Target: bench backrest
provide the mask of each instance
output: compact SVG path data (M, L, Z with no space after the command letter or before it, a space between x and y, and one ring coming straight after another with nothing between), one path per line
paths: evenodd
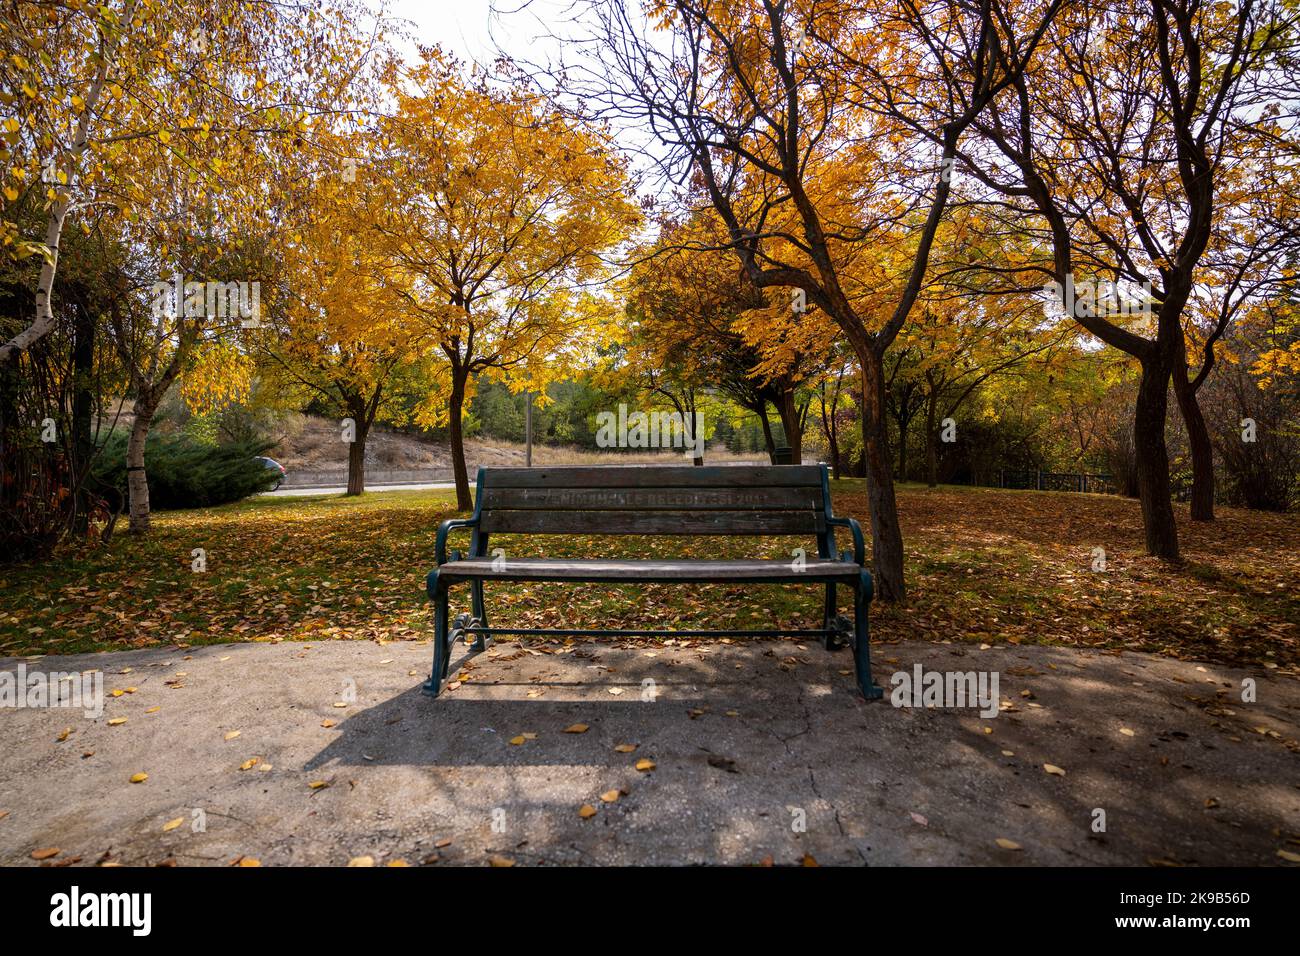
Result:
M481 468L478 473L477 502L481 533L703 535L824 535L829 506L825 465L795 466L637 466Z

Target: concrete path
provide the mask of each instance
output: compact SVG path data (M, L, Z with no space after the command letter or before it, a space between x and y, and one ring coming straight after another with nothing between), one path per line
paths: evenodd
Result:
M503 643L473 657L457 644L452 677L468 676L434 702L417 693L431 653L428 644L335 643L231 645L27 660L29 669L103 668L108 699L100 719L61 709L0 710L0 864L33 863L33 851L58 849L46 863L226 864L241 858L272 864L344 864L354 858L444 865L521 864L874 864L1287 864L1277 851L1300 853L1300 684L1289 677L1131 654L1119 656L1032 647L908 644L875 648L880 683L918 663L933 671L998 671L1002 713L988 720L969 710L895 709L887 700L865 705L854 694L849 655L783 641L650 647ZM1244 677L1257 680L1258 704L1240 701Z

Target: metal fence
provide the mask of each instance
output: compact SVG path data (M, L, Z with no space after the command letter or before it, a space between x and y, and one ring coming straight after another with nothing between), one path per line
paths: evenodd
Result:
M998 488L1114 494L1119 492L1112 475L1089 473L1063 473L1028 470L1000 469L998 473Z

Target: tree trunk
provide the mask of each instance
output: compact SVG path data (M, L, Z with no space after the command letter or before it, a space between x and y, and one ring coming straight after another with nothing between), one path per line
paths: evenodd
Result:
M899 429L898 476L898 481L907 482L908 429L903 416L901 414L895 417Z
M1172 561L1179 561L1179 548L1176 524L1172 506L1168 454L1165 436L1169 385L1171 374L1168 364L1158 357L1142 361L1142 373L1135 412L1134 433L1137 478L1143 515L1147 551L1151 555Z
M897 512L885 407L885 379L881 356L868 348L859 355L862 366L862 428L864 449L863 454L871 516L873 569L875 578L876 597L880 600L901 602L905 597L903 545Z
M937 488L938 456L939 437L937 429L937 395L933 394L927 398L926 420L927 462L927 479L928 487Z
M473 504L469 489L466 463L464 450L462 418L467 374L453 370L453 386L449 401L449 437L451 448L458 511L468 511L472 509Z
M79 304L75 311L71 356L73 377L72 422L72 478L76 491L76 511L72 529L78 534L84 534L88 527L91 500L93 496L88 487L89 470L94 451L92 436L93 395L92 382L96 324L94 315Z
M145 449L148 436L159 399L152 396L137 400L135 407L135 418L127 444L126 457L129 510L129 531L134 534L143 534L149 531L151 520L150 503L145 464Z
M354 441L349 445L348 456L348 477L346 495L351 496L363 495L365 488L365 451L369 425L363 413L359 415L354 414L353 420L355 428Z
M702 433L703 429L702 416L698 414L698 410L693 398L688 405L689 412L683 412L683 422L688 422L687 430L684 436L688 441L692 452L692 465L698 467L704 467L704 441ZM698 430L702 434L697 434Z
M790 388L781 393L778 405L778 412L781 422L786 444L791 449L791 464L798 465L802 464L802 435L801 418L796 402L794 389Z
M1185 363L1180 366L1176 362L1173 374L1174 390L1187 432L1192 461L1193 475L1190 514L1192 520L1213 522L1215 481L1213 457L1213 451L1207 425L1195 391L1188 379Z
M765 445L770 464L776 464L775 445L768 413L765 402L759 409L757 413L761 422Z

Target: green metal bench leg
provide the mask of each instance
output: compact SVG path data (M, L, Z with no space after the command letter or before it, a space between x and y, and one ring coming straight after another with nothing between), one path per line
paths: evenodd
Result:
M471 589L472 601L472 613L477 622L477 626L488 627L488 622L484 605L484 586L482 581L472 581ZM474 651L485 651L487 634L483 632L477 632L472 647Z
M867 610L873 593L873 586L869 571L863 569L860 573L858 583L854 591L854 603L855 607L854 622L855 636L853 649L857 682L866 701L883 698L883 689L875 685L871 672Z
M427 578L427 591L434 605L434 652L430 677L421 686L421 692L426 696L437 697L448 670L451 647L448 635L449 597L447 585L438 582L438 570L433 570Z
M836 644L832 631L837 610L836 584L828 583L825 590L825 599L823 621L823 627L827 632L822 639L824 647L828 650L835 650Z

